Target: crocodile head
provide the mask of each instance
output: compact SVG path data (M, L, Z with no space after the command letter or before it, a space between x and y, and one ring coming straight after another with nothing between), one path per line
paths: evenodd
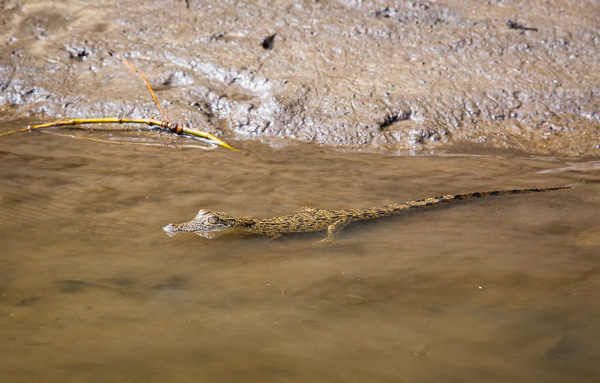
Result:
M176 224L171 223L163 228L166 233L171 236L178 232L193 232L206 238L212 239L235 227L236 221L234 217L227 213L219 212L215 212L208 210L201 209L195 218L187 222Z

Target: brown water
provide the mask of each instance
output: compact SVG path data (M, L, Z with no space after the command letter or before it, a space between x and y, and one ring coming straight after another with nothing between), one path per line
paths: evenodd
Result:
M61 129L62 134L121 141L121 145L38 132L7 136L0 139L0 333L2 377L6 382L225 382L230 381L263 382L540 381L594 381L599 371L600 308L596 297L600 288L599 163L551 158L449 155L417 156L338 152L310 145L282 146L232 141L244 152L198 149L185 139L168 146L147 146L140 144L166 142L162 135L75 132ZM345 230L332 247L311 246L323 233L285 236L278 240L238 234L208 240L189 233L168 237L160 226L191 219L201 206L241 215L266 216L283 214L305 205L328 208L366 207L443 194L510 188L557 186L574 184L571 190L479 200L355 225ZM0 132L16 127L3 124Z

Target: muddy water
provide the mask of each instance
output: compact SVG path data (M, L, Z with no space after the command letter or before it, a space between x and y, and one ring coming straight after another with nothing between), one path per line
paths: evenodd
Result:
M592 381L598 374L600 261L599 162L530 157L446 155L416 156L338 152L309 145L285 146L232 141L244 151L203 150L193 141L172 141L169 146L147 146L166 142L163 135L61 131L74 137L100 139L111 143L38 132L4 137L0 144L0 329L0 370L6 382L97 381L191 382L208 381L380 382L385 381ZM365 207L448 193L573 184L573 190L479 200L347 227L332 247L311 246L323 233L285 236L278 240L235 234L210 240L189 233L168 237L160 228L167 223L188 220L203 206L240 215L265 216L287 213L301 206L334 208Z

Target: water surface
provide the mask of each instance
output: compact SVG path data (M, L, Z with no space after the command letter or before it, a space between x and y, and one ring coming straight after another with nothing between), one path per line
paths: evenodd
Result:
M340 152L309 145L280 147L233 141L243 152L198 149L191 141L181 140L154 147L138 143L164 143L164 135L145 135L134 140L120 134L114 144L36 132L3 137L0 143L0 339L3 348L0 370L8 382L100 381L163 382L240 381L347 382L450 381L591 381L598 376L600 309L596 299L600 286L599 166L597 162L516 156L478 156L452 155L417 156ZM333 246L312 246L324 233L282 236L279 240L234 233L211 241L189 233L168 237L160 228L168 223L189 220L202 208L260 217L289 213L302 206L325 208L369 207L449 193L574 184L572 190L477 200L354 225L344 230ZM115 141L114 132L103 132L91 138Z

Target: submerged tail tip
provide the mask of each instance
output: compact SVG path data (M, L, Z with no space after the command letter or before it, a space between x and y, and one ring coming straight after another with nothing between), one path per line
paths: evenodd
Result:
M547 187L543 188L531 189L523 189L526 191L530 190L533 191L542 191L540 192L547 191L554 191L567 189L571 189L575 186L571 185L566 185L568 186ZM518 191L518 188L517 190L514 191Z

